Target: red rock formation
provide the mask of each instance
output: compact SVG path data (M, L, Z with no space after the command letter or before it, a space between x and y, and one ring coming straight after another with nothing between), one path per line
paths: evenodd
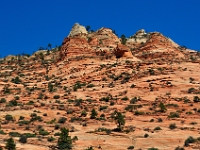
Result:
M93 56L95 55L95 51L91 49L89 45L86 37L78 36L74 36L76 37L68 37L64 39L60 53L60 59L63 60L66 58L68 59L73 58L80 56Z
M130 50L127 46L120 44L118 44L114 51L114 53L116 57L117 58L126 57L133 58L133 56L130 51Z
M155 32L151 33L149 33L150 35L149 39L144 43L142 43L138 46L136 47L134 52L135 56L141 59L146 60L162 59L169 60L180 60L185 58L184 54L178 49L178 44L177 44L170 39L164 36L161 33Z

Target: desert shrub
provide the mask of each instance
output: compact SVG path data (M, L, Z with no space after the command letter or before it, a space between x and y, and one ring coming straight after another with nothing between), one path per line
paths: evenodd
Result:
M60 128L60 125L56 124L55 123L54 129L56 130Z
M189 124L194 125L199 124L196 122L192 122Z
M16 137L20 137L22 135L20 133L16 132L9 132L9 136Z
M134 84L133 83L130 87L131 88L133 88L137 85Z
M87 88L91 88L96 86L93 84L89 84L88 83Z
M170 115L167 117L172 118L179 118L180 117L178 113L174 112L170 112Z
M8 101L10 102L6 105L9 106L17 106L18 104L19 103L15 100L10 100L12 101Z
M126 100L125 101L130 99L126 96L122 98L122 100Z
M89 147L84 150L94 150L92 146Z
M87 112L88 111L84 110L81 112L81 116L86 117L87 116Z
M79 137L75 136L72 138L72 142L74 142L78 140L78 138Z
M60 123L64 124L66 122L67 118L63 117L61 117L60 119L59 117L58 123Z
M132 112L134 110L134 106L132 105L127 105L125 108L126 111L128 111Z
M155 130L163 130L158 126L153 129Z
M174 123L172 124L170 124L169 127L172 131L174 129L177 128L176 124Z
M100 106L99 111L101 111L108 108L108 106Z
M189 88L188 91L188 93L192 93L196 90L193 88Z
M6 121L10 122L8 121L14 121L14 119L12 115L7 114L5 117Z
M29 133L25 133L22 135L28 137L26 138L31 138L36 137L36 134Z
M23 135L19 138L19 142L22 143L27 143L27 137Z
M48 140L46 141L51 142L55 140L55 138L51 136L46 139Z
M0 103L5 103L6 101L6 99L5 98L1 98L0 101Z
M83 101L82 99L76 99L75 102L74 106L80 106Z
M186 150L183 148L178 146L178 147L175 148L175 150Z
M45 136L45 135L49 135L49 132L45 130L42 128L39 130L39 134Z
M83 88L81 87L87 85L84 83L79 82L81 81L77 81L73 86L73 90L76 91L78 91L76 90Z
M194 96L193 101L196 102L200 102L200 98L198 96Z
M146 133L145 132L144 138L147 138L149 135Z
M184 145L185 146L189 146L190 143L193 143L197 141L191 136L190 136L185 140Z
M134 146L130 146L126 149L129 150L133 150L134 148Z
M6 133L2 130L0 130L0 134L5 135Z
M136 110L134 114L135 115L144 115L144 112Z
M29 105L33 105L34 103L35 102L31 100L26 104Z
M154 121L153 117L151 120L150 118L150 122L154 122Z
M76 117L71 117L70 122L81 121L82 121L82 118Z
M158 118L158 122L163 122L162 118Z
M35 113L31 113L30 117L31 117L30 121L33 122L33 121L37 121L37 120L41 122L42 121L43 121L41 116L37 116L37 114Z
M20 78L18 76L14 78L10 81L16 84L20 84L21 82Z
M73 114L74 112L74 110L72 109L68 109L67 112L67 114Z
M31 122L27 120L22 120L17 122L19 123L17 124L22 125L27 125Z
M100 132L107 132L105 133L109 135L112 131L112 130L106 128L100 127L102 128L98 128L97 131Z
M107 97L103 97L99 100L102 101L109 102L109 99L111 98Z
M137 101L138 103L138 99L139 98L135 97L131 99L130 104L135 104Z
M53 99L54 98L55 99L59 99L60 97L60 95L54 95Z
M157 148L151 147L153 148L148 148L148 150L160 150Z

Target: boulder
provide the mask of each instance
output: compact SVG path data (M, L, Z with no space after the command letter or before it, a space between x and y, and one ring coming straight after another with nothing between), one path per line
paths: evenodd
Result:
M70 32L68 36L68 37L72 37L80 34L88 34L88 33L85 27L79 24L80 23L75 23Z

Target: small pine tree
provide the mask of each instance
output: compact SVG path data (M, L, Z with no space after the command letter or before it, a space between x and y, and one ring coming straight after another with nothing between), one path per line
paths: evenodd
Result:
M125 35L123 33L120 38L121 38L121 44L125 45L127 40Z
M8 139L7 140L6 147L5 148L9 150L16 150L16 145L13 139L14 138L10 138Z
M166 112L167 110L166 106L161 102L159 105L160 109L160 112Z
M91 116L90 117L91 119L95 119L98 114L94 108L93 108L91 112Z
M71 150L72 148L72 140L70 135L69 137L69 133L68 128L67 130L64 126L64 128L61 128L60 132L61 130L60 136L57 143L58 148L62 150Z
M114 121L115 120L117 125L117 129L120 131L122 131L125 124L125 118L124 120L125 116L120 113L121 112L115 111L112 117L113 119L114 117Z

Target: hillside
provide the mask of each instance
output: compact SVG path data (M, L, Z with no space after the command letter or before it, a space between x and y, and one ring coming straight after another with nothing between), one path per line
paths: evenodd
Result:
M149 148L155 147L161 150L171 150L180 146L188 150L199 149L199 140L184 147L186 139L190 136L196 139L199 137L200 111L199 102L200 104L200 53L179 45L167 37L158 32L151 32L147 33L142 29L129 38L118 38L112 30L108 28L102 28L94 32L85 30L85 27L76 23L72 28L67 37L63 41L61 47L39 51L30 56L22 55L6 57L0 61L0 147L5 147L5 139L13 137L16 143L17 150L48 150L57 145L57 140L59 137L60 128L65 127L70 131L69 133L72 138L76 136L78 139L73 142L73 150L82 150L93 146L93 149L114 150L118 150L131 149L131 146L138 150L140 149L145 150ZM116 112L120 112L124 116L125 122L120 131L114 116ZM20 136L29 133L30 136L24 144L19 142Z

